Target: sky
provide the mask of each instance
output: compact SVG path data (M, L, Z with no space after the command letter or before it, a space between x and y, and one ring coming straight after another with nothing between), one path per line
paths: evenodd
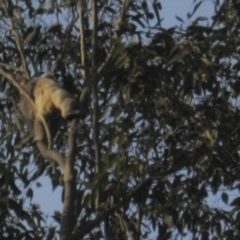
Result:
M162 10L160 11L161 17L163 19L162 23L162 27L167 28L177 25L182 24L187 26L192 21L197 17L200 16L208 17L213 15L214 11L214 6L211 0L203 0L202 4L195 14L192 19L188 20L187 16L187 12L192 12L194 7L193 0L161 0ZM55 210L61 211L62 209L61 194L62 196L62 188L60 187L56 188L53 192L50 178L42 177L37 181L42 183L42 187L38 188L34 191L34 196L31 203L35 203L41 205L41 210L49 216L48 221L49 224L54 226L55 224L51 217L51 216ZM184 23L179 22L176 18L176 15L182 19ZM213 197L212 195L212 201L215 201ZM219 195L217 198L219 201Z
M192 19L188 20L187 15L188 12L192 12L196 3L201 2L198 0L199 1L196 0L194 4L193 5L193 0L161 0L162 9L161 13L161 17L164 18L163 22L162 23L163 27L167 28L181 23L176 19L176 15L179 17L184 20L185 24L187 25L197 17L201 16L208 17L213 15L214 13L214 5L211 0L203 0L201 5L195 13Z

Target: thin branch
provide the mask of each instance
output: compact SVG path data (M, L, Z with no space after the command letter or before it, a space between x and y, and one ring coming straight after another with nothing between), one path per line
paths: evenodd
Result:
M20 140L21 141L16 144L14 144L14 149L16 150L20 150L26 145L30 142L34 140L34 133L32 132L30 133L28 133L27 136L26 136Z
M81 70L83 79L86 80L87 74L87 69L86 62L87 64L86 45L85 39L84 18L84 13L86 12L87 8L86 0L83 0L79 2L79 15L80 27L79 25L80 33L80 50L81 58L80 60L82 68ZM82 91L80 97L80 105L82 110L86 113L88 110L88 108L90 100L90 88L89 86L85 86Z
M23 53L23 50L21 44L20 45L21 40L17 32L14 28L13 24L13 20L12 23L12 28L11 26L12 31L15 36L16 40L16 44L21 58L21 60L23 67L25 75L28 78L30 78L30 76L26 61L25 57Z
M142 207L140 203L138 206L138 217L136 225L137 223L136 231L137 229L137 235L136 233L137 237L136 235L136 240L140 240L141 238L141 226L143 213L142 211Z
M22 45L21 41L22 42L20 37L17 31L14 26L14 21L12 17L8 14L7 8L4 2L2 2L2 6L5 12L8 16L10 20L11 25L10 28L12 32L15 37L15 42L17 46L18 51L20 55L22 64L24 71L26 77L29 78L30 78L30 76L26 61L23 51Z
M86 4L85 0L81 0L79 6L79 11L80 29L80 46L81 62L82 68L83 66L82 73L83 79L86 79L86 74L87 76L86 69L86 50L85 37L84 20L84 13L86 9Z
M13 66L10 65L2 62L0 62L0 66L2 66L8 68L9 68L18 72L20 72L24 73L25 72L24 69L23 69Z

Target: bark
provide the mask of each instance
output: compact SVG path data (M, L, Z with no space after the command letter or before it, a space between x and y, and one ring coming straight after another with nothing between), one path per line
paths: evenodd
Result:
M101 166L101 148L99 140L99 110L98 89L98 77L96 73L96 61L97 39L97 2L96 0L92 0L92 13L93 17L92 21L93 23L92 38L92 69L93 73L92 86L92 102L93 108L92 121L93 137L93 141L95 156L95 171L96 175L100 170ZM100 193L99 188L96 192L95 204L95 208L96 210L99 206L100 202Z
M77 124L79 120L75 118L71 121L70 125L70 129L68 139L68 153L65 164L63 168L64 178L64 202L62 218L60 230L60 239L63 240L67 240L71 239L72 232L75 224L75 218L76 220L75 211L75 203L76 179L76 175L74 169L74 165L76 153L76 140L77 128Z

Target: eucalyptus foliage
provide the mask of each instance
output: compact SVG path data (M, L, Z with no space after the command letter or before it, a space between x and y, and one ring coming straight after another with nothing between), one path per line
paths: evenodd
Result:
M240 78L240 42L239 38L240 16L240 3L236 0L215 1L215 16L195 16L198 9L205 2L194 0L193 11L189 12L187 24L177 15L178 25L165 29L161 15L161 3L157 0L146 1L132 0L123 1L113 0L97 0L97 25L92 20L93 13L92 1L62 0L41 0L37 1L21 0L3 0L0 4L0 67L14 76L21 74L37 77L51 71L57 81L78 98L84 88L89 87L92 91L90 102L85 104L89 114L81 125L77 141L77 153L75 167L77 175L75 217L75 228L69 239L160 239L221 239L230 240L239 239L240 205L239 189L240 167L240 112L239 108ZM24 203L32 198L40 185L38 178L45 175L54 188L62 184L62 171L57 165L54 169L50 161L42 158L33 143L18 152L13 149L13 145L19 137L19 129L23 129L23 125L14 111L12 103L8 99L18 100L17 90L4 77L0 75L0 90L2 99L0 103L0 238L5 240L22 239L58 239L58 231L62 213L54 212L54 227L49 226L41 207L33 203L27 207ZM61 152L66 151L66 125L54 140L54 148ZM93 116L97 117L97 143L93 132L95 127L92 121ZM99 162L96 162L96 147L100 148ZM213 204L214 195L220 199L219 205ZM93 109L96 98L98 108ZM96 92L92 87L95 80Z

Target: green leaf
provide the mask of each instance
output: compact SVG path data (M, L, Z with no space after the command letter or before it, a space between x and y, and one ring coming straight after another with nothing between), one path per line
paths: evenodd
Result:
M33 30L28 34L24 40L24 45L33 43L36 39L39 34L40 30L40 29L39 25L38 27L33 28Z
M228 204L228 200L229 200L228 194L224 192L223 194L222 192L222 199L225 204Z
M34 193L33 195L33 190L30 188L29 188L26 194L27 197L31 199L29 200L32 200Z
M184 23L184 20L178 16L176 15L175 14L176 19L181 22Z
M172 216L171 216L168 214L164 214L163 218L163 222L169 227L167 228L172 228L174 224L173 225L173 221Z
M207 21L209 19L206 17L200 16L202 17L197 17L195 21Z
M203 211L204 212L209 212L209 206L205 204L201 204L200 207Z
M209 66L213 66L215 64L213 63L206 58L201 58L201 60L205 65Z
M107 7L106 5L105 10L113 14L117 14L116 13L115 9L112 8L108 6Z
M202 3L202 2L201 0L200 2L195 5L194 8L192 12L189 16L190 19L201 5Z
M240 208L240 197L235 198L231 203L230 206L235 206Z

